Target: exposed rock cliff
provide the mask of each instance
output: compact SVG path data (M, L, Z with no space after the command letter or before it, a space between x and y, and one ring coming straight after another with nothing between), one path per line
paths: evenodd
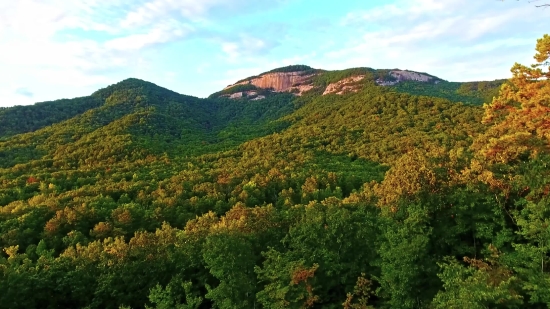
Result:
M324 95L330 94L333 93L341 95L342 94L348 92L357 92L359 89L357 85L357 83L365 78L365 75L357 75L359 76L354 76L346 78L334 83L329 84L326 88L323 94Z
M376 80L376 84L383 86L391 86L403 81L410 81L427 82L425 83L432 82L439 83L440 79L424 74L416 72L404 70L393 70L388 73L391 79L380 78Z
M253 100L260 100L265 98L265 96L263 95L259 95L257 91L240 91L230 94L226 94L219 96L222 97L226 97L230 99L236 99L247 98Z
M304 92L313 88L311 81L312 77L317 74L304 74L304 72L277 72L275 73L269 73L244 81L228 86L224 90L238 85L251 84L259 88L268 89L272 89L277 92L291 92L300 95Z
M297 95L301 95L306 92L314 88L314 81L317 76L321 77L329 71L316 70L306 66L302 66L298 65L281 68L255 76L251 77L228 86L218 93L212 95L236 99L245 98L259 100L264 98L268 91L281 92L289 92ZM426 74L412 71L395 69L396 70L383 70L383 75L374 82L381 86L391 86L404 81L432 82L437 83L441 81L439 78ZM360 89L360 82L368 76L368 73L359 72L354 75L329 84L325 89L323 95L332 94L343 94L347 92L358 92ZM370 69L372 72L377 70Z
M389 73L389 74L394 77L398 80L401 81L410 80L417 81L426 82L430 81L433 77L423 74L415 72L410 71L398 70L394 70Z

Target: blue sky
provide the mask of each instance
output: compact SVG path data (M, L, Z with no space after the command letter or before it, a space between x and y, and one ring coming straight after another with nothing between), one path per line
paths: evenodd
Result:
M470 0L395 0L377 1L341 0L335 1L313 0L31 0L2 1L0 7L0 106L24 105L43 101L89 95L96 90L130 77L144 79L180 93L204 97L240 79L278 67L293 64L304 64L323 69L341 69L353 67L396 68L426 72L450 81L490 80L510 77L509 70L514 62L531 64L536 40L549 31L550 9L541 9L526 1Z

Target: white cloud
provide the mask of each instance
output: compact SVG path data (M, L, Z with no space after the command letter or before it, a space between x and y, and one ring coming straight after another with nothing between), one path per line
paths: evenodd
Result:
M223 52L228 56L230 60L235 61L242 60L242 57L247 57L261 55L266 53L274 44L258 38L247 35L240 35L239 39L234 41L224 42L221 44Z
M221 11L222 15L230 16L249 9L254 9L258 7L265 9L266 2L245 0L154 0L142 2L135 8L130 11L119 24L124 27L132 27L148 25L155 23L160 19L168 17L175 18L183 18L195 22L203 22L215 11ZM273 7L287 0L272 0L268 5Z
M128 13L125 18L121 21L120 25L124 27L131 27L148 25L157 21L161 18L163 18L172 14L179 15L188 19L193 19L200 20L207 11L213 6L224 1L214 0L203 0L199 1L193 0L154 0L145 3Z
M87 95L92 87L97 88L118 81L122 72L133 75L147 75L152 62L157 60L159 46L189 38L203 36L220 37L213 33L227 30L215 24L211 17L232 17L259 9L265 9L265 3L248 0L128 0L19 0L15 1L0 1L0 71L4 73L0 77L1 106L53 99L68 95ZM263 39L243 34L233 41L219 38L220 48L231 59L265 53L273 44ZM34 97L16 95L13 89L26 88L33 89ZM288 0L273 0L271 8ZM229 31L220 36L233 36ZM8 88L8 82L14 84ZM66 87L72 87L68 92Z
M369 25L381 23L390 23L396 26L399 26L406 22L413 20L418 20L422 17L431 14L441 16L449 16L456 15L456 11L460 6L464 6L464 2L460 0L413 0L409 1L399 1L370 9L365 11L353 12L349 13L342 19L341 24L349 26L359 26L362 24L367 24Z
M380 68L405 68L428 72L450 80L485 79L508 76L509 68L515 61L530 63L535 41L546 29L548 10L537 9L531 4L514 1L397 0L370 10L358 11L342 16L321 16L306 23L313 15L304 16L303 24L288 22L280 18L284 11L274 10L276 18L261 20L268 11L292 0L253 1L249 0L31 0L0 1L0 84L0 105L27 104L37 101L89 94L96 89L129 76L171 81L172 85L192 85L184 90L207 92L206 87L214 91L239 79L285 65L301 63L324 69L339 69L361 66ZM204 79L186 80L182 71L198 72ZM159 56L174 57L159 66ZM34 96L25 96L22 89L30 90ZM155 68L176 73L154 72ZM195 63L194 59L203 59L206 63Z
M129 0L89 0L77 1L55 0L0 1L0 71L5 72L0 77L0 92L3 96L0 106L34 103L34 100L45 100L54 99L66 94L55 93L55 89L64 88L68 86L77 87L83 91L77 95L87 95L91 85L99 86L114 82L105 72L125 69L147 61L143 53L145 49L185 38L195 30L192 24L184 21L160 15L156 16L145 24L120 26L131 15L136 4ZM15 95L13 89L6 86L8 82L15 82L22 88L28 87L32 84L37 85L34 97ZM191 14L205 13L203 8L195 11L187 10ZM163 1L175 5L177 1ZM151 4L143 4L147 8L153 8ZM190 5L195 1L182 1Z
M21 95L27 97L33 97L33 92L29 90L30 89L24 87L20 87L15 90L15 94Z
M106 42L104 46L107 50L126 51L139 50L148 46L168 42L185 36L192 32L193 32L193 27L189 25L176 23L162 23L155 26L144 33L134 34L115 38Z
M341 25L354 30L355 37L349 40L342 48L325 53L326 59L339 64L341 68L348 66L369 66L377 68L392 68L397 67L430 72L446 79L463 81L472 78L482 78L486 79L505 78L509 76L508 69L515 62L527 57L505 52L516 47L534 46L536 38L542 36L536 29L542 29L547 22L547 14L531 5L509 1L507 3L478 1L466 3L458 0L409 0L381 6L367 11L350 13L341 20ZM525 53L531 53L531 49L525 49Z
M223 78L219 79L215 79L212 83L215 88L213 89L220 89L233 84L239 80L252 76L255 76L267 71L280 67L297 64L303 64L312 63L317 55L316 51L308 54L300 55L275 61L267 61L266 58L260 57L247 58L238 63L239 68L235 69L231 69L223 72ZM320 68L325 68L321 65L313 67Z

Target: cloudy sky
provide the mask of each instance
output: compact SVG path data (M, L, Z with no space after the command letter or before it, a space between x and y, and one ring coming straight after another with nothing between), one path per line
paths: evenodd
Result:
M310 0L22 0L14 1L0 0L0 106L23 105L43 101L89 95L96 90L130 77L140 78L184 94L204 97L239 79L278 67L293 64L306 64L316 68L339 69L364 66L375 68L399 68L426 72L450 81L491 80L510 77L509 68L516 62L531 64L536 40L549 30L550 9L542 9L527 1L469 0L340 0L336 1Z

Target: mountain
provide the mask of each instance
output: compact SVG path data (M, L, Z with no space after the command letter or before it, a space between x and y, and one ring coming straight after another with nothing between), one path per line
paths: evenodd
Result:
M492 97L498 95L498 90L505 80L497 80L489 82L470 82L466 83L448 82L437 77L424 73L398 69L388 70L377 70L370 68L355 68L338 71L327 71L313 68L303 65L293 65L273 70L241 80L211 95L210 98L223 97L228 97L233 99L245 97L255 100L262 99L266 91L279 92L290 92L299 96L307 92L323 90L322 95L335 94L342 94L348 92L357 92L364 85L373 82L378 85L391 87L399 92L445 98L455 102L461 102L469 104L480 104L491 101Z
M538 109L548 85L547 80L503 80L461 83L449 82L427 73L398 69L355 68L331 71L293 64L238 81L204 99L183 95L142 80L131 78L99 90L89 96L0 109L0 248L0 308L407 308L542 307L547 304L548 254L546 223L549 178L544 108ZM537 85L516 96L522 85ZM529 100L510 104L509 97Z
M233 147L247 140L282 130L290 124L284 117L306 102L320 100L319 95L354 93L386 86L390 92L394 91L439 97L471 104L478 104L493 95L502 81L475 83L450 83L425 73L399 70L376 70L368 68L358 68L339 71L324 71L301 65L296 65L276 69L239 81L206 99L201 99L176 93L151 83L135 79L129 79L97 91L88 97L40 103L30 106L19 106L0 110L0 117L3 125L0 129L2 167L8 167L39 159L43 161L56 160L58 166L68 166L95 165L101 162L116 162L166 153L183 155L198 154ZM248 104L238 103L237 98L246 99ZM295 96L303 96L310 99L296 100Z
M1 127L0 132L2 166L7 167L33 159L64 159L62 165L76 166L85 162L91 164L124 160L129 157L136 159L168 152L174 154L195 154L227 148L253 138L279 131L289 124L280 118L293 112L303 100L294 101L296 96L315 97L317 93L323 95L353 93L378 85L399 92L436 97L473 104L477 104L493 95L502 81L475 83L450 83L428 74L399 70L376 70L368 68L358 68L339 71L324 71L301 65L276 69L240 81L205 99L181 95L153 84L136 79L129 79L97 91L88 97L40 103L30 106L19 106L0 110ZM242 104L233 100L237 98L247 99L250 103Z
M2 125L0 128L0 136L4 137L37 130L44 127L69 119L86 111L100 106L101 102L95 97L91 96L82 98L68 99L64 99L55 101L38 103L30 106L17 106L9 108L0 108L0 122Z
M4 159L0 165L6 167L37 158L63 160L62 165L89 164L125 160L129 157L136 159L149 155L167 152L176 153L190 153L199 152L210 147L218 149L244 141L245 137L266 134L276 130L281 124L268 125L267 122L291 111L289 94L278 94L270 95L266 104L241 104L219 100L201 99L176 93L148 82L135 79L129 79L100 90L87 97L61 101L62 106L73 104L78 108L82 107L81 102L95 102L88 109L80 113L69 111L61 116L48 111L52 102L38 104L31 106L10 108L3 110L1 115L6 119L12 119L3 125L0 155ZM27 127L18 127L25 122L33 124ZM238 135L234 132L236 125L241 129ZM57 118L61 119L71 117L63 121L54 122ZM16 135L17 131L27 131L27 133ZM39 115L50 115L43 118ZM34 115L27 118L27 114Z

